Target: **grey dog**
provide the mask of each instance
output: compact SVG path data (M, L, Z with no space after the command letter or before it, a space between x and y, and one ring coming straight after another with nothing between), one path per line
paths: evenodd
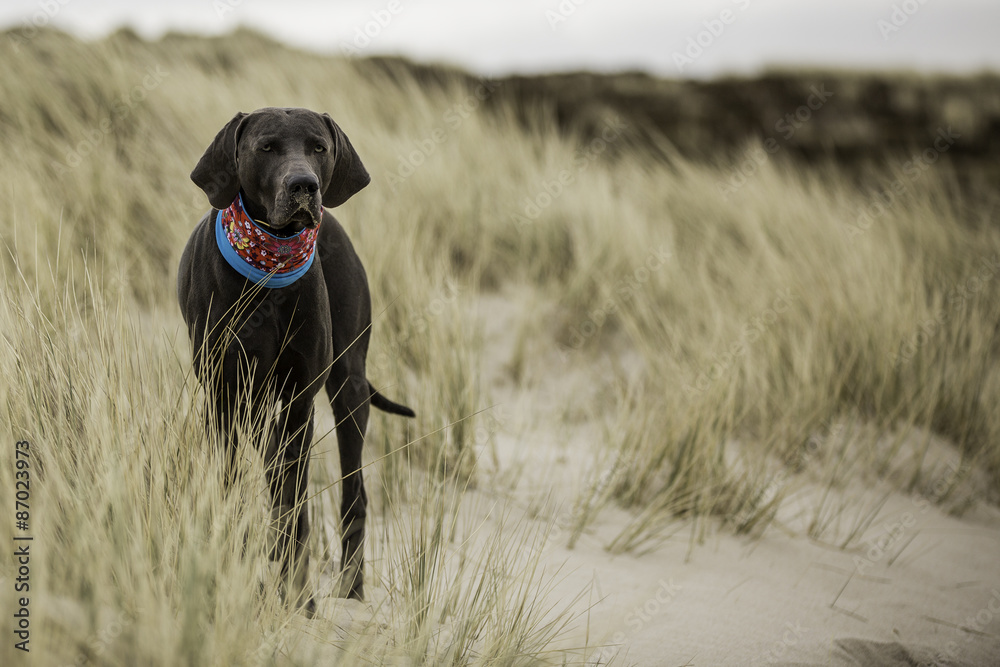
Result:
M341 511L342 549L341 596L363 599L363 555L367 498L362 477L362 452L370 405L391 413L413 417L413 410L382 397L366 379L366 360L371 324L370 294L365 271L343 227L324 209L339 206L367 185L371 179L346 135L329 115L296 108L263 108L249 114L237 113L216 135L190 176L207 195L213 208L196 226L181 257L178 279L178 298L193 346L195 371L208 396L209 429L215 429L228 447L228 482L236 477L236 424L275 405L274 419L263 416L270 429L265 458L276 538L270 558L281 561L281 591L311 616L316 606L307 586L309 521L304 506L313 431L314 397L324 384L333 407L343 480ZM313 251L317 257L289 286L275 287L241 274L223 255L217 219L238 197L246 214L265 232L279 241L319 227Z

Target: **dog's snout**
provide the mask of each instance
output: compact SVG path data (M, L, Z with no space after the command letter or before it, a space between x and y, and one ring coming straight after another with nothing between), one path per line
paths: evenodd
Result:
M303 174L297 174L290 176L286 179L286 189L288 193L292 195L315 194L319 188L319 183L317 177L312 174L305 173Z

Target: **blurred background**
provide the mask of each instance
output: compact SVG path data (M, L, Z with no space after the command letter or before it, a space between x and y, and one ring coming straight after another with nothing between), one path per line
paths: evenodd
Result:
M145 38L156 38L171 30L216 36L242 25L265 33L290 46L330 53L354 50L369 55L400 55L421 61L448 62L487 76L586 69L598 71L638 70L661 76L705 78L729 74L753 75L770 67L811 66L972 73L1000 67L1000 47L995 35L1000 22L1000 6L988 0L849 0L842 2L779 0L723 0L650 3L639 0L518 0L502 3L472 3L455 0L342 0L334 3L317 0L182 0L166 3L113 0L7 0L0 9L0 27L57 27L94 40L127 25ZM673 54L685 52L693 38L728 11L732 16L708 38L701 39L704 52L679 65Z
M802 2L787 0L732 0L670 3L658 6L636 1L561 0L483 4L448 1L410 3L405 0L346 1L184 0L172 3L65 0L12 0L0 6L0 25L12 40L31 38L38 30L55 27L85 40L97 40L121 29L150 41L170 34L221 35L246 27L293 49L362 58L386 67L401 67L424 83L465 76L474 87L477 78L502 78L507 85L484 101L491 107L512 107L529 116L540 103L554 113L561 128L590 134L610 112L632 121L629 141L617 143L663 154L676 151L688 158L720 157L738 165L745 157L746 141L775 139L783 155L814 163L829 157L861 174L876 161L922 147L942 128L957 128L944 160L955 166L960 184L978 176L992 183L999 174L993 157L1000 149L1000 39L1000 5L987 0ZM835 93L812 102L819 107L800 110L818 84ZM671 145L649 138L650 130Z

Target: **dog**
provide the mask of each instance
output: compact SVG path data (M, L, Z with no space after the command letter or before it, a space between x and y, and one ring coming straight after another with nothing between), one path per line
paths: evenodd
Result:
M342 225L325 209L339 206L370 183L370 177L347 136L328 114L297 108L265 108L249 113L237 113L217 134L191 173L191 180L206 193L212 208L196 226L181 256L177 287L179 303L193 347L194 370L208 397L208 428L216 431L228 449L227 485L237 477L236 425L279 405L275 418L263 415L270 431L264 453L276 539L269 557L281 561L281 592L311 617L316 604L307 587L309 521L304 506L313 431L314 397L324 384L334 412L343 480L341 511L342 552L340 596L363 600L363 556L367 499L362 476L362 451L370 407L413 418L415 412L380 395L366 378L366 360L371 324L370 294L365 271Z

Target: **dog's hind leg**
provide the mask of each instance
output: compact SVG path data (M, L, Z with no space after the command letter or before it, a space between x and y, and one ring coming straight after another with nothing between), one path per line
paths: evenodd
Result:
M310 618L315 612L315 604L308 586L309 553L308 544L310 528L307 510L305 505L309 475L310 448L313 436L313 404L311 396L307 401L300 398L283 407L274 439L265 459L267 475L272 504L272 524L275 536L270 558L280 562L283 592L289 602L303 609Z
M342 572L340 597L364 600L364 586L363 581L365 528L367 500L362 471L362 454L370 407L369 401L370 391L364 372L345 375L336 372L338 368L336 363L326 386L333 406L341 465L342 485L341 517L342 539Z

